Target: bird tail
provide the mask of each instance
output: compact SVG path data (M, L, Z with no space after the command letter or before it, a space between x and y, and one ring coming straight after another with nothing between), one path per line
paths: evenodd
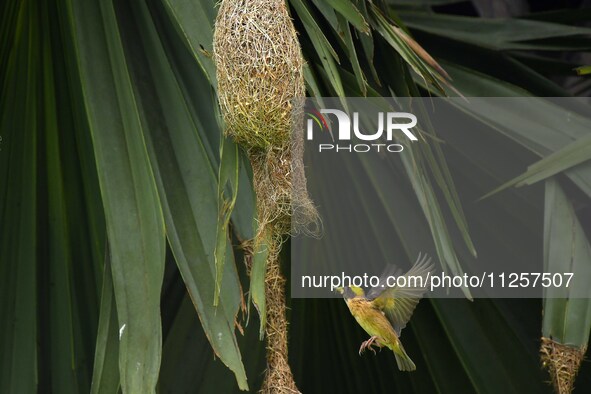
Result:
M400 342L398 342L397 346L393 350L399 370L404 371L412 371L416 370L416 366L409 356L408 356Z

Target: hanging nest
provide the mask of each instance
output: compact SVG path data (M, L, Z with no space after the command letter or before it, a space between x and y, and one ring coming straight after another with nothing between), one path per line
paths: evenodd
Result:
M570 394L574 388L574 383L581 363L586 352L586 347L575 347L559 343L549 338L542 337L540 351L542 364L545 369L549 372L554 389L557 394Z
M320 220L316 209L308 195L303 164L303 133L291 137L293 127L303 130L303 98L305 94L303 71L304 62L294 26L283 0L223 0L215 23L214 42L214 57L216 65L219 103L226 127L225 132L246 149L253 167L254 185L259 207L259 230L261 234L269 223L273 223L283 234L292 230L313 235L320 231ZM292 213L295 220L291 222Z
M307 190L306 180L303 163L303 135L295 136L289 147L281 150L273 149L264 150L252 149L248 152L253 172L253 181L254 189L257 195L257 203L259 227L259 234L263 233L269 225L273 226L274 232L285 235L302 233L311 236L320 235L322 224L315 205L309 197Z
M295 30L283 0L223 0L215 23L214 48L217 71L219 102L226 125L226 133L232 136L236 141L249 149L287 149L291 138L291 120L292 99L305 96L303 73L303 60Z
M303 71L304 62L295 30L284 0L222 0L215 25L214 38L214 59L216 64L219 102L225 125L225 133L244 147L249 157L253 171L253 184L257 199L258 231L252 244L256 245L264 239L271 240L267 262L265 289L267 312L266 327L268 368L262 391L270 393L289 393L298 392L288 363L287 328L285 297L285 280L281 273L278 256L286 236L293 232L317 233L321 227L316 208L308 196L303 163L303 132L292 136L292 128L303 126L303 98L305 94Z
M265 279L266 317L266 322L265 332L267 340L266 353L268 367L261 391L265 394L284 393L299 393L288 362L288 322L286 318L285 279L281 272L280 261L278 257L283 239L278 233L271 231L275 234L272 238L268 238L268 255Z

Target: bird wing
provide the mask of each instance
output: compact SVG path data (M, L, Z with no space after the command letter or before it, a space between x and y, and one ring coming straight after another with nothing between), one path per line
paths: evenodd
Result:
M387 264L389 265L385 268L380 276L377 286L373 287L368 290L366 294L366 298L370 300L374 300L387 289L389 288L387 281L388 277L396 277L401 276L403 272L400 268L393 264Z
M404 275L406 286L398 286L388 287L373 299L373 305L384 313L392 325L399 336L402 330L406 325L410 318L416 306L427 290L427 285L428 277L433 273L434 267L430 259L426 254L422 257L420 253L417 260L411 269Z

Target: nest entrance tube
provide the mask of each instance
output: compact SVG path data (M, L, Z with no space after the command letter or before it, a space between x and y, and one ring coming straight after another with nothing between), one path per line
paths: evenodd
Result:
M555 341L550 338L542 337L540 350L543 367L547 370L550 375L552 384L557 394L570 394L574 388L574 383L581 363L586 352L585 346L580 348L562 344Z
M304 62L294 26L284 0L222 0L215 25L214 38L214 56L218 86L218 97L225 124L225 134L230 136L246 150L253 170L253 184L257 199L257 213L258 229L254 242L255 246L263 239L270 243L265 278L267 357L268 369L261 391L271 393L298 393L288 362L288 324L286 316L285 282L278 259L282 243L293 230L306 232L309 224L318 224L319 220L315 205L309 200L303 168L303 134L292 137L294 122L303 122L303 99L305 95L303 72Z
M269 252L267 263L265 281L265 294L267 307L265 332L267 341L266 352L267 363L268 367L261 391L266 394L277 393L300 393L295 383L288 360L288 323L286 317L285 279L281 272L280 261L278 257L282 242L281 238L270 239L268 246Z

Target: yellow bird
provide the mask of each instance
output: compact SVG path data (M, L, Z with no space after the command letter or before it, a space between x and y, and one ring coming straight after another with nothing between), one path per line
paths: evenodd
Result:
M366 295L363 289L355 286L336 289L344 298L351 313L362 328L370 335L369 339L361 344L359 355L368 348L374 352L372 345L390 348L394 353L398 367L402 371L413 371L417 367L407 354L400 341L401 332L408 322L416 306L427 290L429 276L433 274L434 268L429 257L425 254L422 258L420 254L413 267L402 277L396 274L392 268L387 269L380 279L378 286L370 289ZM401 286L388 286L388 277L398 278L396 282Z

